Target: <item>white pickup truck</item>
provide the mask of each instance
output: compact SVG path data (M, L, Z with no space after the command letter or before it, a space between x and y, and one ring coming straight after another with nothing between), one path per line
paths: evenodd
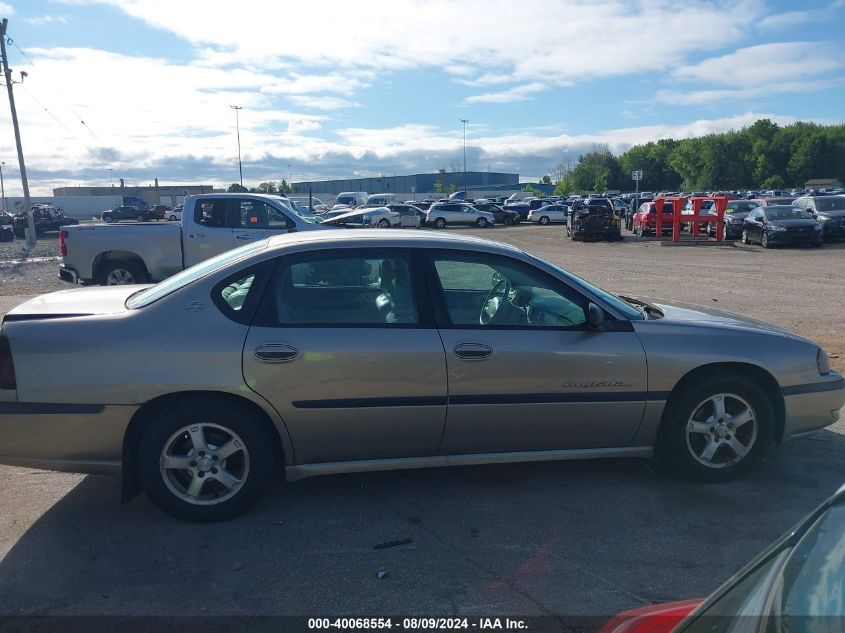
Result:
M157 282L197 263L230 249L276 234L316 229L330 229L320 223L320 218L303 214L283 198L269 195L232 193L189 196L185 200L181 223L85 224L64 227L60 233L60 247L63 260L59 272L60 279L73 283L98 283L102 285L115 285Z

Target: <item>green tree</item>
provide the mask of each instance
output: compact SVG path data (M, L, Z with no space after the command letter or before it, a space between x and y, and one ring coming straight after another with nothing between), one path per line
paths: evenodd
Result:
M541 180L540 182L543 184L552 184L552 179L550 175L544 175Z
M242 193L248 192L250 190L243 186L238 183L231 183L227 189L227 192Z
M783 189L785 186L785 180L779 175L777 174L770 177L763 181L762 186L765 189Z
M596 179L593 186L593 190L599 192L603 192L608 190L608 180L609 174L608 170L604 169L600 169L596 175Z
M545 195L544 193L529 183L524 185L521 190L524 192L530 193L537 197L544 197Z
M572 181L570 177L565 177L557 181L554 191L554 195L561 196L565 196L570 194L574 189Z
M444 193L444 186L442 181L438 179L436 179L434 185L434 191L438 193Z
M603 190L612 189L619 189L623 188L621 174L622 172L620 162L608 149L594 151L584 155L579 156L578 162L571 175L576 190L583 191L593 190L598 180L606 185Z
M270 181L261 183L256 187L249 190L254 193L273 194L278 193L278 187L274 182Z

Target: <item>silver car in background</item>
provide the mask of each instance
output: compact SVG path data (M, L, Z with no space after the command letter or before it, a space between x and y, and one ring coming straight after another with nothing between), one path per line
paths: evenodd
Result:
M141 489L166 512L190 521L223 520L244 511L280 468L290 481L316 475L390 469L608 457L654 458L661 469L697 481L722 482L740 475L772 444L831 425L845 401L845 383L817 344L762 321L687 305L655 304L610 294L562 269L511 246L468 237L421 231L329 230L274 236L208 259L153 286L86 288L43 295L10 310L0 326L0 464L122 476L126 498Z
M566 223L569 210L567 206L562 204L550 204L537 209L529 210L527 217L527 221L546 225L553 223Z
M448 225L475 225L481 228L486 228L495 224L495 217L492 213L479 210L467 203L451 202L439 202L432 205L426 213L426 223L439 229L443 229Z

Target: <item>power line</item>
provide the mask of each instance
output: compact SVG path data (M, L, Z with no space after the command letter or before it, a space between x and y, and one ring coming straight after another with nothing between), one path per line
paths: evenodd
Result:
M45 106L22 84L20 84L21 87L28 96L63 128L72 136L84 146L87 150L96 155L96 152L89 146L66 125L51 111Z

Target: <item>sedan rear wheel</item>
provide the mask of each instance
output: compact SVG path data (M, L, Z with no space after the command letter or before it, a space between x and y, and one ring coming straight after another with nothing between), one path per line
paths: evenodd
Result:
M144 222L146 219L144 215L138 214L140 215L136 216L136 220L139 222Z
M685 387L673 394L666 408L658 442L658 456L660 463L679 475L696 481L713 482L726 481L739 475L761 455L772 436L774 413L770 399L759 384L739 374L715 378Z
M390 222L387 218L382 218L378 223L378 227L381 228L389 228L390 226Z
M434 222L434 226L438 229L442 229L446 227L446 220L441 217L437 217Z
M549 217L545 216L543 216L539 219L539 223L542 225L547 225L551 222L550 221Z
M743 229L742 233L742 237L741 240L743 244L749 245L752 243L751 242L749 238L748 233L746 229Z
M480 228L487 228L489 224L488 220L485 218L481 217L476 220L476 225Z
M133 262L129 262L113 261L106 264L101 273L100 284L106 286L139 284L146 282L146 275L141 266Z
M772 244L771 246L767 232L763 231L761 238L761 245L765 248L771 248Z
M144 489L153 502L166 512L179 519L196 522L225 520L241 513L258 498L269 478L273 463L273 443L258 420L247 410L229 401L212 397L207 399L184 401L159 414L144 432L139 446L137 459L138 475Z

